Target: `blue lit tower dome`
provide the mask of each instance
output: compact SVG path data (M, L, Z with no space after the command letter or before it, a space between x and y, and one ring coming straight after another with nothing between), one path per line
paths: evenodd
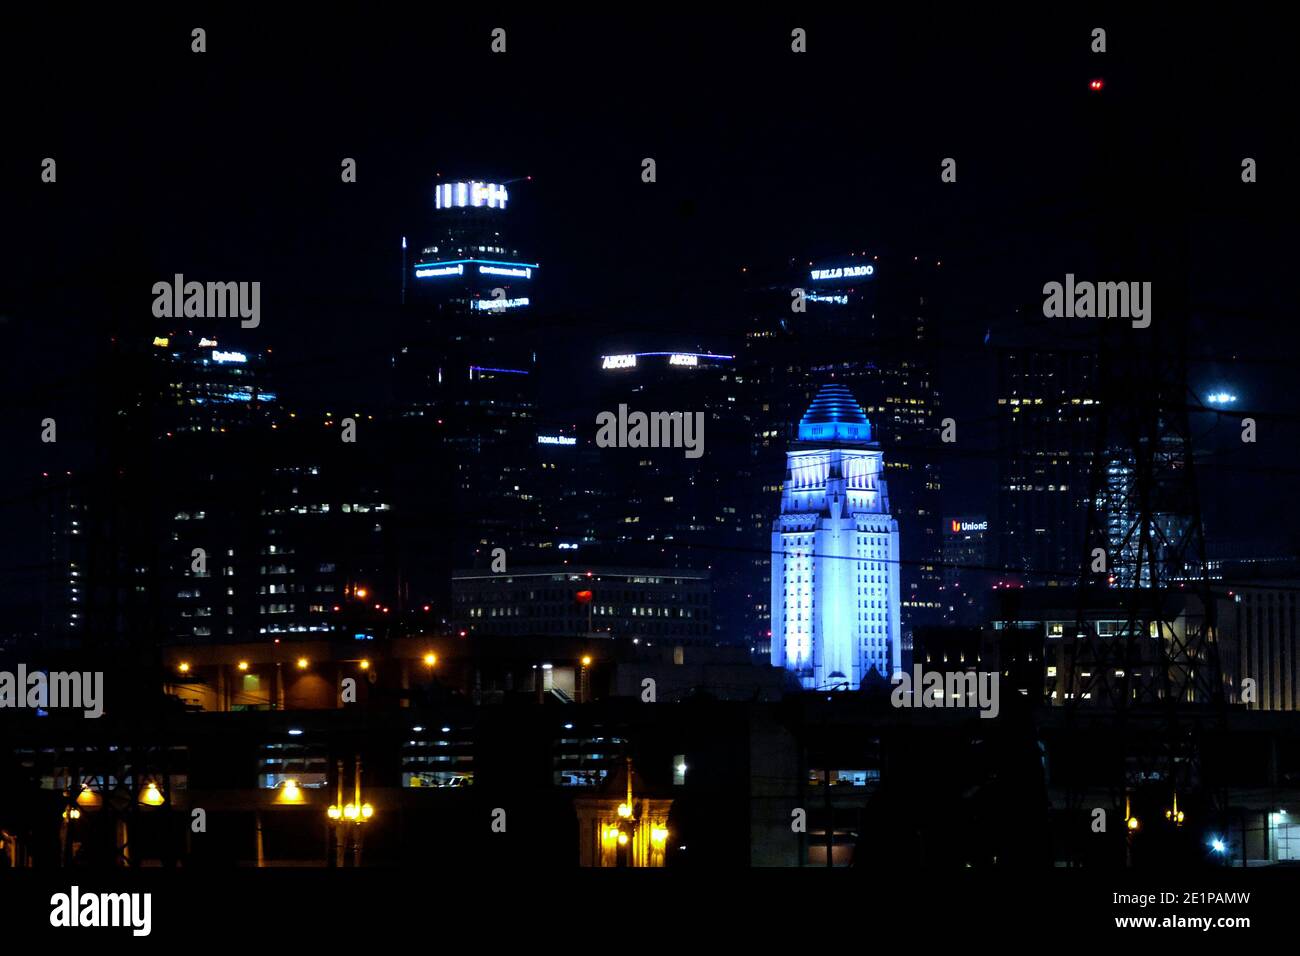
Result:
M871 443L871 426L864 412L847 386L840 384L827 384L822 387L801 420L798 429L798 440L803 441L860 442Z
M898 525L890 513L882 451L872 438L870 422L847 386L840 384L824 384L798 425L797 439L788 451L780 514L772 530L772 658L774 666L785 667L805 689L857 689L872 670L888 678L901 671Z

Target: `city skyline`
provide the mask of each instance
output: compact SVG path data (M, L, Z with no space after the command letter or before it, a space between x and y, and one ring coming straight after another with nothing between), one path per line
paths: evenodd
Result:
M12 147L0 157L0 325L7 363L0 385L0 863L24 890L57 880L29 911L58 930L129 872L158 867L174 880L139 884L169 931L197 874L279 868L320 903L366 917L385 884L421 886L429 929L464 919L448 882L481 885L535 872L579 923L594 898L632 918L640 906L678 935L674 883L612 887L600 870L650 868L713 882L746 870L792 870L798 909L817 892L807 869L871 894L866 924L981 898L985 918L1009 899L1062 925L1101 925L1136 911L1117 889L1198 891L1285 878L1300 862L1300 518L1290 503L1300 452L1291 368L1300 346L1291 306L1286 32L1255 18L898 11L602 16L426 10L289 21L183 14L123 24L96 13L67 30L24 20L0 38ZM236 876L192 911L208 914L262 885ZM1047 893L1089 900L1075 876L1106 888L1087 913L1046 907ZM970 871L978 889L944 894L925 878ZM1256 913L1235 899L1182 907L1198 915ZM350 891L338 869L374 875Z

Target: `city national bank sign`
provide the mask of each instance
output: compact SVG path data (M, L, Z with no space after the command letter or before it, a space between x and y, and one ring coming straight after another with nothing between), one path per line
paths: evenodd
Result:
M853 265L811 270L811 280L816 281L862 278L870 278L874 276L874 265L869 264Z

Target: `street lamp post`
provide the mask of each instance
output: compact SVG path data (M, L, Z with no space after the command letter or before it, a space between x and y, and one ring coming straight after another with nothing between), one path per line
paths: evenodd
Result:
M626 866L642 865L654 866L657 857L662 866L669 832L666 826L666 820L657 821L644 799L639 805L633 794L631 757L626 757L626 800L616 808L618 819L609 832L616 844L615 859L617 865L619 849L624 847ZM642 864L637 863L638 853L643 853Z
M72 864L74 853L75 822L79 820L82 813L77 801L72 794L72 780L69 776L68 788L63 791L64 803L60 832L61 842L61 855L62 865L66 867Z
M328 808L327 817L335 823L335 867L346 866L347 833L352 836L353 867L359 867L362 847L361 828L373 818L374 810L372 805L362 800L361 788L362 762L359 754L355 757L354 780L354 801L343 804L343 759L337 760L337 802Z

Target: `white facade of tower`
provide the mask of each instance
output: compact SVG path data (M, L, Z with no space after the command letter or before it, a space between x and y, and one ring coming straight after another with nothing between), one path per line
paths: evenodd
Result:
M806 689L856 689L873 667L886 680L901 672L899 557L898 523L890 515L882 452L870 440L869 424L844 386L826 386L799 427L799 440L789 452L780 513L772 531L772 663L796 673Z

